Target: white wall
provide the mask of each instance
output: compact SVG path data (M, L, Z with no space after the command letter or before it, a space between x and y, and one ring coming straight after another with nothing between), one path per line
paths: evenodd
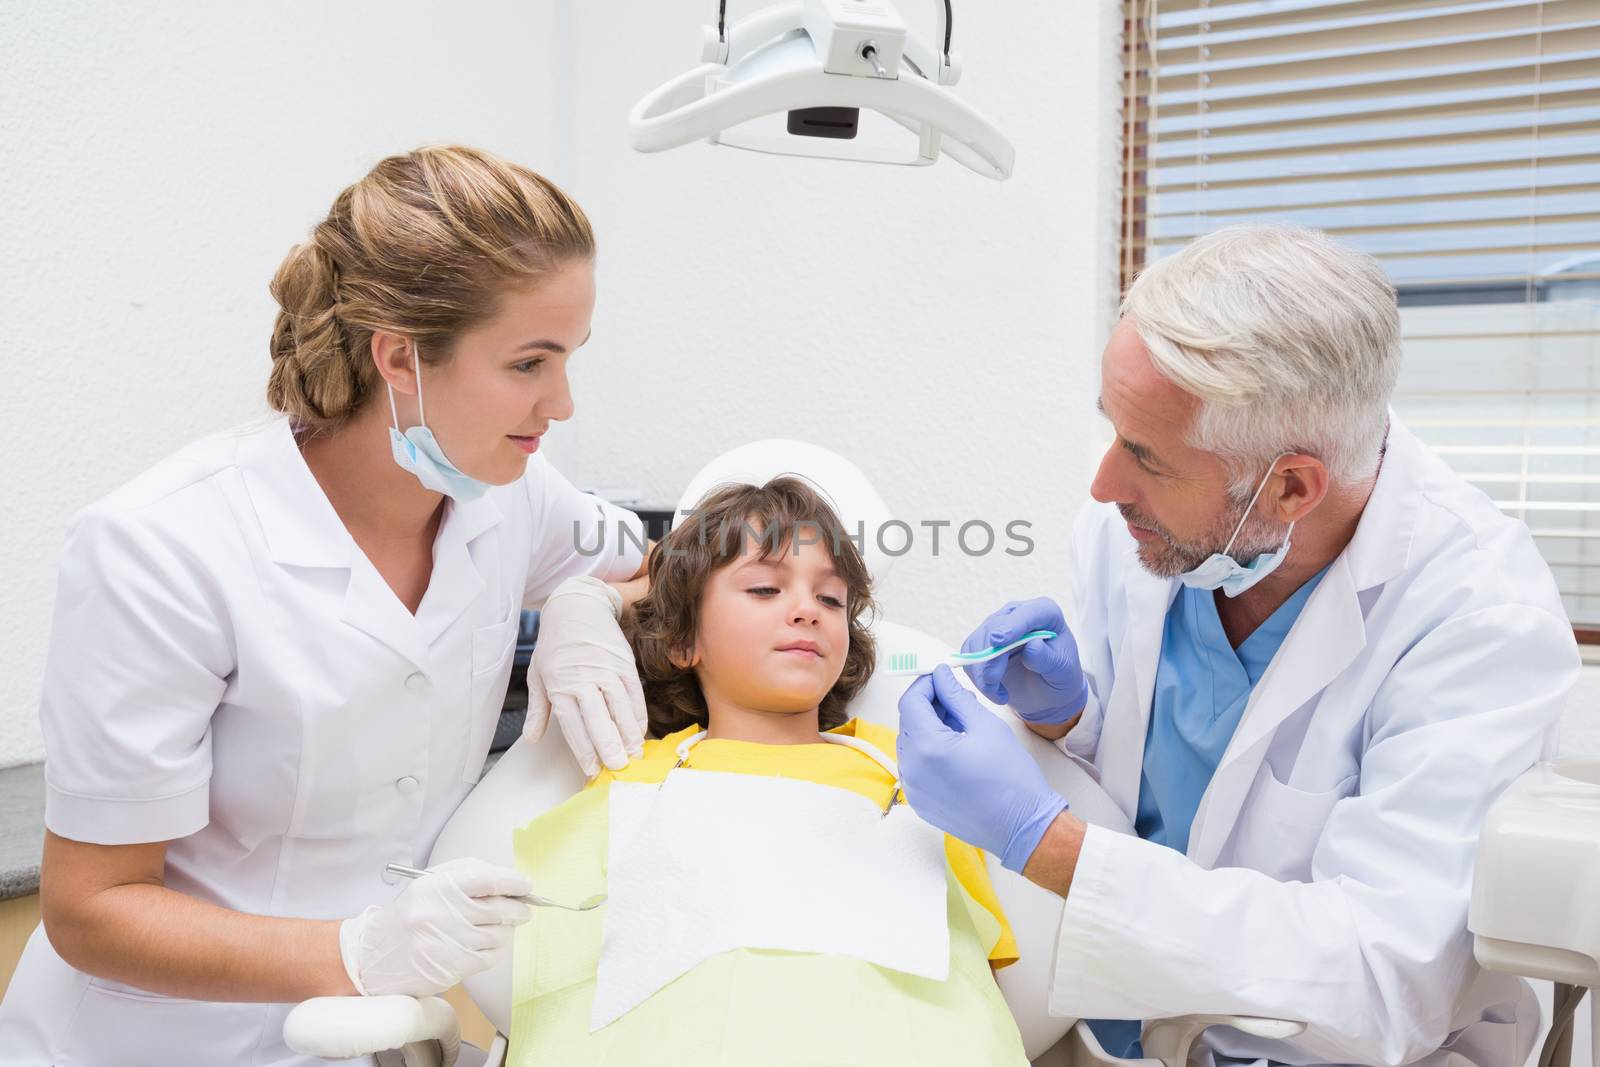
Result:
M567 177L600 228L601 305L592 342L572 363L580 411L553 451L587 484L626 483L669 506L695 471L726 448L767 437L799 437L834 448L861 464L899 518L920 529L913 551L898 561L880 592L887 615L956 642L1005 600L1066 591L1065 551L1071 516L1084 499L1097 455L1098 354L1114 311L1117 67L1112 3L955 2L954 47L966 60L958 94L1001 126L1017 148L1016 174L1004 183L976 176L950 161L915 169L782 157L698 144L647 157L630 151L619 118L649 89L698 63L705 0L667 0L635 5L591 1L567 4L563 51L576 57L571 92L577 118L562 135ZM936 559L925 521L975 519L1002 530L1012 518L1032 521L1032 555L967 557L944 535ZM901 12L931 37L936 0L901 0ZM629 434L585 416L600 408L621 415ZM730 16L754 10L753 0L735 1Z
M58 557L66 521L75 510L195 436L262 412L273 309L266 285L286 251L324 214L337 192L385 155L427 142L461 140L543 167L551 157L556 74L546 55L552 35L550 3L479 0L449 5L371 0L356 2L93 4L38 0L0 5L0 231L4 329L0 331L0 425L14 458L6 473L0 605L0 766L40 759L37 705Z
M833 446L863 465L904 520L1031 520L1037 545L1031 558L928 556L926 540L897 566L884 591L888 612L954 641L1005 598L1063 591L1066 527L1093 470L1095 363L1111 306L1115 153L1109 150L1117 88L1111 1L1076 5L956 3L955 45L968 59L960 94L995 118L1017 145L1017 174L1008 184L979 179L949 162L920 169L781 159L698 145L647 158L625 148L624 115L638 95L697 61L701 0L477 0L449 5L389 2L118 5L32 2L0 5L0 231L4 233L0 416L23 461L9 473L0 651L0 767L42 757L36 710L62 533L72 512L195 436L261 412L273 305L265 288L277 264L342 189L384 155L437 140L477 144L543 170L569 187L592 214L601 242L601 296L592 344L573 362L579 417L552 437L551 457L581 484L635 486L669 504L699 465L729 446L769 435L799 436ZM822 297L831 305L820 321L800 311Z

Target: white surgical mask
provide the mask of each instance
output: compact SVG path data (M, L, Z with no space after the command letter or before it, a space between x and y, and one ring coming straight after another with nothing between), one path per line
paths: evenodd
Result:
M399 466L415 475L424 487L463 502L475 500L487 491L489 484L465 474L449 460L425 422L422 379L420 368L419 347L413 343L413 357L417 380L419 415L419 424L401 433L392 385L387 388L393 421L390 433L393 458Z
M1179 576L1185 587L1207 590L1221 589L1229 598L1236 597L1256 584L1275 570L1287 555L1294 522L1290 523L1280 547L1274 551L1258 555L1248 566L1242 565L1228 554L1271 476L1277 460L1291 453L1283 453L1273 460L1246 508L1222 553L1214 553L1195 568Z

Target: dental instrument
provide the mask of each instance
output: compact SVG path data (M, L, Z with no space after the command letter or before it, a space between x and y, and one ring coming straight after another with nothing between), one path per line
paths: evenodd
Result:
M534 894L512 896L508 897L534 907L551 907L578 912L593 910L606 902L607 898L606 894L599 894L588 897L576 905L562 903ZM390 862L385 868L386 874L412 879L419 878L431 872L426 870Z
M1059 604L1047 596L1026 601L1009 603L989 615L962 643L962 651L977 651L987 644L1007 642L1017 636L1035 630L1049 630L1058 636L1026 646L1018 656L997 659L968 670L973 686L992 703L1007 705L1023 722L1038 725L1056 725L1069 722L1085 708L1089 691L1076 644Z
M941 663L949 666L953 669L979 664L998 657L1034 639L1057 637L1056 632L1046 629L1032 630L1004 646L991 646L980 651L955 653L920 667L917 653L902 653L892 654L883 673L888 676L909 676L929 674Z
M795 0L766 7L729 25L725 0L713 0L713 21L704 27L702 64L656 88L637 103L628 116L630 143L639 152L657 152L700 140L759 152L909 165L930 165L943 153L977 173L1002 181L1012 174L1015 152L1010 142L988 119L953 95L949 88L960 78L960 60L950 51L951 15L949 0L941 2L940 34L933 45L912 34L891 0ZM874 113L889 121L864 120L863 112ZM865 125L875 136L857 139Z

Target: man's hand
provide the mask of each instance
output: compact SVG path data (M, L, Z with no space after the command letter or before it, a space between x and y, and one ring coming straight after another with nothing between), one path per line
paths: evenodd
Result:
M1021 872L1044 834L1068 803L1048 785L1037 765L1008 727L979 703L975 695L960 684L947 666L940 665L932 675L919 676L900 699L899 768L909 803L920 816L943 831L998 856L1008 869Z
M1026 601L1012 601L992 614L965 639L962 652L976 652L1009 644L1033 630L1052 630L1056 637L1033 639L1016 649L979 664L964 667L976 688L994 703L1007 705L1037 733L1052 741L1064 735L1084 709L1089 689L1080 665L1077 646L1059 606L1052 599L1042 597Z

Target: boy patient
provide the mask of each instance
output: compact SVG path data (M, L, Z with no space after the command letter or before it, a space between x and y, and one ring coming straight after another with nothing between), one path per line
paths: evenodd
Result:
M822 740L825 732L852 737L893 755L893 729L845 717L845 707L872 675L876 651L866 623L874 609L866 565L830 507L806 482L781 476L763 485L720 488L665 538L650 560L650 592L623 616L649 707L650 733L641 756L619 771L602 770L584 791L517 832L518 858L540 893L560 898L604 892L608 828L607 794L613 781L661 783L677 762L679 744L705 731L687 761L695 769L795 779L851 790L883 806L894 777L863 751ZM605 1027L589 1033L604 911L580 914L541 908L517 933L510 1064L573 1067L584 1064L872 1065L1027 1064L1020 1036L991 972L1017 960L1017 950L977 849L945 837L950 966L943 982L919 977L845 956L741 948L710 957ZM835 896L812 903L823 914L853 907L848 883Z

